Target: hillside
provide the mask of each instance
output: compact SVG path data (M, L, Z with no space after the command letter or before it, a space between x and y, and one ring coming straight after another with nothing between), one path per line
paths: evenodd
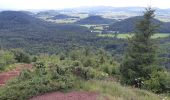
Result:
M84 38L88 36L87 33L91 33L84 27L83 27L75 25L68 24L70 25L64 24L56 24L44 21L27 14L23 12L11 11L5 11L0 13L0 38L1 44L0 42L1 47L8 48L25 48L26 50L30 50L31 52L35 51L39 52L52 51L56 51L53 49L57 49L59 45L59 47L69 47L66 45L70 45L67 43L77 44L84 40L80 38L82 37ZM73 36L75 39L72 41Z
M137 16L135 17L127 18L127 19L120 21L110 25L109 29L115 31L119 31L121 33L135 32L134 31L136 23L137 22L141 20L143 18L141 16ZM159 32L162 33L170 33L170 29L167 27L170 27L170 23L168 22L162 22L156 19L153 19L153 23L161 25L160 26Z
M110 24L116 22L116 20L104 18L100 16L89 16L89 17L82 19L76 22L76 24Z
M0 29L4 29L10 27L10 25L14 25L12 24L18 25L22 25L20 26L28 24L33 24L37 23L37 24L41 22L39 19L35 18L32 16L27 14L27 12L23 12L11 11L2 11L4 12L0 12L0 25L1 25Z
M72 18L76 18L76 19L80 17L78 17L70 16L62 14L60 14L53 17L49 18L46 19L53 19L51 20L61 19L65 19Z
M14 72L15 69L23 68L28 68L27 70L19 71L20 74L13 74L18 78L12 78L9 82L4 84L0 89L0 100L42 100L41 97L44 100L57 100L67 100L67 93L70 96L69 100L126 100L163 100L163 99L167 100L170 98L166 94L159 96L153 93L146 90L138 89L133 87L127 86L123 86L119 83L118 79L120 74L119 71L119 63L115 61L113 57L107 52L96 49L95 51L84 49L80 49L78 50L74 50L66 53L62 53L54 55L39 55L33 65L29 64L23 66L16 66L12 71L8 71L1 74L5 75L10 72ZM96 99L83 99L83 98L90 97L95 95ZM80 95L73 94L74 91ZM82 98L82 92L84 96L86 96ZM74 99L70 99L70 98L75 97ZM89 94L90 92L90 96L85 94ZM80 99L75 99L78 97ZM8 52L10 51L5 51ZM2 57L2 52L1 55Z
M76 47L86 46L99 47L103 47L111 50L114 49L120 51L120 50L124 44L123 41L119 40L115 40L104 38L96 37L96 33L92 33L85 27L73 24L58 24L44 21L31 15L29 15L23 12L17 11L5 11L0 13L0 41L0 47L9 49L14 48L21 48L28 52L32 54L41 53L48 53L52 54L57 52L66 51ZM107 40L115 41L114 44L106 44ZM115 46L111 46L113 45L117 45ZM116 44L121 44L119 45Z

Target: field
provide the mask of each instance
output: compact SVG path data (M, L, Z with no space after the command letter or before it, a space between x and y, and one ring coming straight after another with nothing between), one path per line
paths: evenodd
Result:
M164 38L170 36L170 34L168 33L158 33L153 36L152 37L153 39L158 38ZM127 33L123 34L119 34L118 33L117 38L123 39L127 39L129 37L133 36L133 34ZM109 37L111 38L115 37L115 34L99 34L96 36L103 37Z
M77 21L76 19L59 19L57 20L46 20L48 21L56 23L65 24L69 23L73 23Z
M90 27L94 27L94 30L98 30L102 31L103 30L103 26L106 26L108 24L99 24L101 25L93 24L95 25L89 24L83 24L85 25L80 25L86 27L90 29Z

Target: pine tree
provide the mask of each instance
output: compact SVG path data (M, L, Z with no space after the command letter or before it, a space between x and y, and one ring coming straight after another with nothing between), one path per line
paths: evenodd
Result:
M122 81L124 84L133 85L135 84L135 79L139 79L146 80L150 79L150 74L155 70L157 70L157 56L156 49L157 51L155 44L152 39L151 36L155 34L155 32L158 27L158 25L155 25L153 21L155 15L154 14L155 10L151 9L152 8L147 8L146 11L143 16L142 20L137 23L136 26L136 30L134 35L130 38L129 37L129 42L126 54L122 63L121 66Z

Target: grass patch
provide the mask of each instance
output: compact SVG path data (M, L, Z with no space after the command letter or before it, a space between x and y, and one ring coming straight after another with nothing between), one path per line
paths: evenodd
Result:
M170 33L158 33L153 36L151 37L154 38L164 38L170 36Z
M106 81L92 80L87 81L77 80L75 88L80 91L98 92L101 93L102 97L100 98L104 97L108 97L111 100L161 100L166 97L162 96L159 96L155 94L144 90L140 90L135 88L130 87L126 87L122 86L118 83L110 81L111 82ZM164 100L169 100L169 98L168 98Z
M158 33L152 36L153 39L160 38L164 38L170 36L170 33ZM118 33L117 38L123 39L127 39L129 37L133 36L133 34L126 33L124 34L119 34ZM107 37L112 38L116 36L113 34L99 34L96 36L103 37Z

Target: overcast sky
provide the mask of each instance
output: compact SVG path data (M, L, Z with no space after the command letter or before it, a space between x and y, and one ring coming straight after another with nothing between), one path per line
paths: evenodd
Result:
M146 7L151 5L153 7L166 8L170 8L170 0L0 0L0 9L33 9L55 9L66 8L70 8L84 6L108 6L119 7L136 6Z

